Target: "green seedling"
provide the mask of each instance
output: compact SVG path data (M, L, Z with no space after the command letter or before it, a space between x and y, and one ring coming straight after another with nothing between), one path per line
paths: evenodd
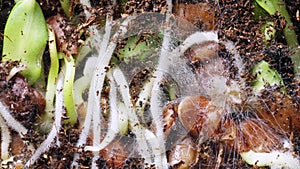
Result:
M281 89L282 92L286 92L283 81L277 71L270 68L268 63L265 61L261 61L253 68L252 72L256 77L256 78L252 83L252 85L255 91L258 92L264 89L266 85L275 86L273 85L283 86Z
M294 64L294 69L296 77L297 78L299 79L300 77L300 52L298 48L299 45L295 31L292 29L293 25L288 12L286 8L285 4L283 0L256 0L256 3L267 12L271 15L273 15L277 12L282 16L284 17L287 23L286 27L284 29L284 34L287 44L291 47L292 51L294 51L291 57Z
M45 133L49 131L51 127L52 118L54 117L54 113L53 113L55 108L54 103L56 91L56 87L58 78L59 66L59 61L57 49L54 30L52 29L50 25L48 25L49 38L48 41L49 50L50 58L50 67L47 82L47 84L45 96L46 102L45 112L46 113L41 116L41 122L44 124L39 126L39 130L43 133Z
M10 60L19 61L27 68L21 72L28 80L30 84L34 84L39 78L41 74L42 70L42 56L48 39L48 35L47 26L44 16L40 7L38 3L34 0L23 0L17 2L10 14L7 21L4 32L3 53L3 61Z
M64 96L64 102L66 107L67 115L68 119L64 121L68 124L72 125L76 124L78 116L77 114L76 107L74 102L73 93L73 89L75 73L75 61L72 55L67 58L68 57L64 57L65 66L66 68L65 73L64 86L63 90Z
M56 82L58 77L59 67L59 61L56 42L55 38L55 34L53 30L52 30L49 25L49 39L48 43L50 56L50 67L47 82L46 99L46 111L50 111L49 112L53 111L54 107L54 102L56 86Z

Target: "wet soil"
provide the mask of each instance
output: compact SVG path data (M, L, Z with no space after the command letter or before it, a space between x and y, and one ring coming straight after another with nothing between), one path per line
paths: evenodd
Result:
M266 48L263 41L263 37L261 33L261 23L266 22L263 20L255 20L253 14L253 3L249 0L219 0L217 5L214 1L209 1L208 5L211 7L209 12L214 14L216 22L212 22L214 25L209 25L211 29L217 29L220 40L228 39L236 43L236 48L240 53L245 64L246 69L250 70L257 62L263 59L269 62L271 67L279 71L287 88L287 92L294 98L293 103L300 103L300 92L299 86L300 82L294 81L293 67L290 57L290 52L283 37L280 41L274 41ZM90 152L82 152L82 149L75 146L79 136L79 130L75 128L71 129L61 129L59 136L61 143L61 147L52 147L31 167L36 169L59 168L57 169L69 168L75 152L81 151L80 158L78 162L82 169L91 167L92 155ZM167 8L165 0L147 1L149 0L131 1L117 0L117 4L111 4L109 0L97 1L92 0L91 2L94 8L90 9L97 18L102 18L106 15L110 8L114 9L113 17L118 18L122 15L129 15L133 13L154 12L164 13ZM252 168L241 160L237 154L230 153L222 159L222 164L215 163L218 159L218 155L223 145L214 140L209 140L200 146L200 160L199 167L204 168L210 168L218 166L221 168ZM0 52L2 53L3 36L5 23L10 11L15 3L11 0L4 0L0 2ZM295 27L295 30L298 36L298 41L300 41L300 21L297 12L299 13L300 5L300 0L286 1L290 15ZM49 18L59 13L63 13L59 1L48 1L38 0L43 10L45 17ZM73 11L78 17L76 22L84 23L89 19L84 17L82 6L75 0L73 6ZM33 130L32 130L25 139L38 145L41 143L45 136ZM140 159L127 159L124 168L143 168L143 161ZM200 3L207 3L207 0L174 0L172 4L185 4L196 5ZM295 131L292 138L295 144L296 153L300 153L300 140L299 135L300 131ZM99 168L107 168L107 161L102 158L98 160ZM231 72L231 78L236 78L237 68L229 64ZM220 50L219 55L225 59L232 60L231 56ZM46 50L44 59L46 67L49 61ZM194 22L201 29L207 29L201 26L201 20ZM247 79L254 78L247 73L242 76ZM278 26L278 31L280 32L284 29ZM272 19L279 22L275 15ZM1 93L8 88L1 88ZM92 24L102 24L93 21ZM26 118L22 123L28 123ZM26 116L28 119L32 116ZM85 38L75 36L79 38Z

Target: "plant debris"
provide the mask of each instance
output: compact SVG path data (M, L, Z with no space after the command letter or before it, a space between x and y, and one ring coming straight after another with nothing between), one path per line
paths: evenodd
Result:
M49 146L30 167L35 169L68 168L122 168L155 168L160 167L148 162L156 162L162 147L170 148L164 151L167 163L173 168L269 168L269 166L250 166L239 153L249 151L270 153L274 150L286 150L282 140L289 141L293 153L299 158L300 154L300 81L295 78L293 63L290 57L292 53L284 37L285 20L278 14L267 16L274 24L277 39L270 40L266 43L262 29L267 18L257 18L254 13L254 0L217 0L182 0L172 1L172 14L169 20L168 1L164 0L151 1L147 0L89 1L89 5L76 0L71 3L69 16L64 13L60 1L49 1L37 0L48 23L55 32L58 51L67 54L66 64L74 57L76 65L76 80L80 81L85 88L81 94L83 102L76 106L78 113L78 122L73 125L64 125L69 117L63 112L62 124ZM30 85L19 72L23 68L18 61L6 61L0 63L0 101L5 103L14 118L27 128L28 132L22 136L9 127L10 140L9 144L12 161L2 161L9 167L22 168L47 137L46 133L38 131L39 125L46 125L41 122L46 102L39 85L43 84ZM252 83L257 77L251 73L256 64L263 60L271 67L269 68L277 71L283 83L279 85L264 84L262 91L257 95L253 92ZM109 144L98 151L85 151L87 147L95 150L110 130L109 123L114 107L119 108L117 114L121 116L122 111L126 111L126 117L118 117L117 124L126 124L129 132L124 134L117 133ZM146 33L138 29L139 25L135 24L124 26L129 17L144 13L161 14L164 18L149 20L145 14L139 22L149 28L160 22L170 21L175 25L162 24L165 31ZM93 76L105 76L103 86L96 90L96 95L101 96L99 100L92 103L101 110L101 123L94 119L97 115L88 116L88 110L89 87L97 83L90 82ZM201 43L186 42L169 34L173 27L179 27L184 37L188 36L186 32L196 29L200 32L214 32L218 40L207 40ZM5 0L0 3L0 50L1 54L6 20L15 2L9 0ZM285 2L299 42L300 41L299 0ZM173 65L161 66L160 57L178 50L183 55L177 56L178 61L170 61ZM98 62L87 62L91 58L97 60L106 59L109 54L112 59L101 74L94 75ZM154 117L152 107L163 107L163 135L155 137L160 130L157 120L162 117ZM49 50L45 49L43 57L45 73L43 78L47 78L50 65ZM121 39L123 28L127 28L140 36L131 36ZM175 69L186 77L177 77L173 73L167 74L169 69ZM146 94L157 89L164 89L156 96ZM115 30L121 23L112 21L119 19L124 24L121 30ZM161 145L160 137L170 142L167 146ZM101 44L97 41L90 40L89 37L101 37ZM167 67L165 75L157 73L159 69ZM55 128L55 115L48 118ZM95 28L102 32L101 36L91 30ZM183 45L195 43L185 50ZM152 96L164 101L156 103ZM281 85L285 86L286 94L281 91ZM61 74L66 74L65 69L61 66ZM61 110L66 111L66 105L62 105ZM145 50L137 48L141 46L149 48ZM94 46L101 45L99 52ZM183 151L189 152L190 156L185 155ZM56 89L57 93L66 89ZM82 63L86 64L82 72ZM87 124L90 131L85 131ZM95 133L97 126L100 133ZM86 52L85 48L93 48ZM79 142L82 138L86 138L83 142ZM143 149L138 148L144 143ZM79 58L85 55L89 58ZM115 99L110 98L114 93ZM156 83L155 78L161 80ZM161 167L165 163L161 160ZM33 145L31 150L28 145Z

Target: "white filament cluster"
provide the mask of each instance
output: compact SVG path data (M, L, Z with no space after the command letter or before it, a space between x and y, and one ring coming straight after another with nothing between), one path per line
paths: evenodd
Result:
M166 75L170 76L177 84L182 96L197 95L206 95L210 97L216 106L225 108L228 100L229 99L235 103L241 103L240 96L241 89L246 86L243 78L238 77L239 82L232 79L228 85L226 76L209 74L209 70L223 72L227 69L223 67L222 58L214 58L214 63L206 66L208 72L201 72L197 75L194 74L182 57L187 50L196 44L200 44L207 41L213 41L219 44L217 33L212 31L210 32L196 32L187 37L179 46L174 47L172 44L172 24L171 19L172 0L167 0L168 5L168 9L165 22L167 23L163 31L163 40L159 55L158 65L146 84L143 87L135 104L133 104L129 89L129 83L121 69L117 66L108 69L113 53L117 46L117 40L122 40L127 32L128 24L137 17L133 16L127 17L120 25L119 30L112 36L112 26L114 23L112 16L107 16L104 35L99 35L99 32L93 28L91 30L95 32L95 37L101 39L101 44L94 44L98 53L92 53L92 55L86 63L83 77L79 78L75 83L75 97L76 103L85 102L82 98L82 91L89 87L86 116L76 147L81 147L87 144L87 139L90 134L94 135L92 145L85 146L83 151L93 151L92 168L96 169L100 151L105 148L117 137L120 132L120 117L124 116L128 122L131 131L135 136L135 140L137 144L136 148L140 156L145 159L145 163L154 164L156 168L164 169L168 168L162 120L162 116L164 103L162 97L162 90L160 86ZM61 122L64 111L63 92L64 71L61 71L57 84L55 103L55 120L51 130L44 142L38 148L30 159L26 164L27 168L31 165L45 152L51 147L61 127ZM295 168L294 166L299 166L299 160L289 152L284 152L276 151L269 153L258 153L251 151L241 153L242 158L250 165ZM0 101L0 110L2 117L0 115L1 131L1 158L7 158L9 145L11 140L8 127L10 127L17 131L20 135L27 133L27 129L14 119L6 107ZM106 135L102 139L103 114L101 107L101 93L104 87L105 78L108 78L109 88L109 103L110 109L109 122ZM148 101L150 99L150 111L155 129L152 130L142 125L139 121L138 114L142 114ZM238 74L242 74L244 69L242 60L231 41L222 42L233 55L235 59L235 63L238 68ZM79 158L79 153L75 153L71 167L78 168L80 167L77 162ZM85 5L89 6L88 1L83 1ZM59 146L58 139L55 145Z

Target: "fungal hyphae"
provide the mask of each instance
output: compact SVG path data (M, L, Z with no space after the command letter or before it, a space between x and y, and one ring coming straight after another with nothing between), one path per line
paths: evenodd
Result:
M165 14L151 13L136 14L115 19L114 15L106 14L104 29L99 29L95 26L91 26L87 29L92 36L86 38L85 44L74 53L67 51L63 56L64 61L59 63L59 54L53 30L57 25L48 26L49 39L48 43L51 63L46 94L46 115L41 118L48 126L39 128L46 138L37 145L36 149L30 147L31 155L23 163L29 168L54 147L63 147L61 136L67 130L75 129L76 133L71 143L72 151L69 161L70 168L80 168L83 160L87 160L90 168L97 169L104 159L107 168L121 167L131 160L139 160L145 167L166 168L184 168L201 167L207 165L218 168L224 163L232 168L237 160L245 166L285 168L297 168L299 164L299 156L295 155L291 133L300 127L297 106L287 106L294 103L286 90L284 81L276 70L266 61L257 62L250 66L245 63L243 54L239 53L239 49L235 43L225 38L219 39L217 30L210 24L201 30L185 20L194 21L187 18L189 5L180 5L186 15L180 15L179 19L172 14L173 5L171 0L167 0L168 7ZM4 100L0 100L1 146L1 159L10 159L9 148L12 141L12 129L23 139L30 131L23 122L16 119ZM25 68L20 64L11 69L1 82L5 84L20 78L19 72ZM92 16L88 9L92 5L83 0L85 16ZM275 98L269 100L263 95L267 93ZM38 94L31 98L35 101L39 99ZM211 162L204 161L207 157L211 158ZM280 99L286 103L276 104ZM194 8L202 9L201 4ZM294 117L287 122L288 117ZM208 13L214 21L213 15ZM35 105L39 108L44 105ZM205 4L204 9L209 7Z

